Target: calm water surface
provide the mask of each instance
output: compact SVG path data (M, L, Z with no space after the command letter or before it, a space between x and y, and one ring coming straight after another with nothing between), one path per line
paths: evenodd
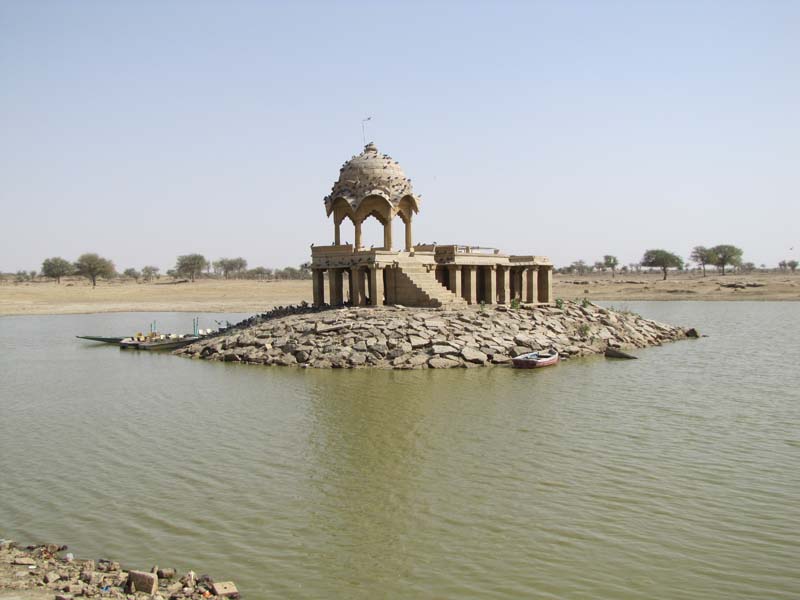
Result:
M441 372L325 371L255 367L192 361L163 354L129 353L76 340L74 334L126 334L158 319L160 329L191 329L191 314L136 314L0 318L0 535L21 540L66 542L78 556L120 558L127 567L175 566L235 580L248 598L799 598L800 586L800 303L630 303L626 307L661 321L697 326L712 337L641 351L639 361L578 360L533 373L496 368Z

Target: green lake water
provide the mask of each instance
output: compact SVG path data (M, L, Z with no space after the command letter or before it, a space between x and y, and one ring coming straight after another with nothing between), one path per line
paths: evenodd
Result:
M24 542L65 542L78 557L120 559L126 567L172 566L235 581L247 598L648 598L800 598L800 303L627 303L625 307L666 322L696 327L711 336L639 351L639 360L578 359L535 372L498 368L440 371L325 371L212 363L159 354L127 352L74 339L76 334L130 334L156 319L161 330L190 330L192 315L175 313L0 317L0 535ZM201 315L201 327L213 325L210 315Z

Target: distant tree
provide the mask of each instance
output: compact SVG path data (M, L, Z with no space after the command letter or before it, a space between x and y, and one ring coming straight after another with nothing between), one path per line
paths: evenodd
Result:
M570 266L572 269L580 275L586 274L588 270L588 265L582 260L578 260L573 262Z
M207 262L204 256L200 254L189 254L179 256L176 263L175 270L178 276L189 277L192 282L194 282L196 277L201 274L206 267Z
M93 287L96 287L96 281L98 277L108 278L115 276L115 267L111 260L101 257L95 253L85 253L78 258L74 265L75 272L79 275L83 276L91 280Z
M738 247L731 245L717 245L710 249L714 264L721 269L722 275L725 275L725 269L726 265L739 266L741 262L743 251Z
M783 260L778 263L778 266L781 271L782 271L786 270L788 267L787 261L785 260Z
M61 277L69 275L73 269L72 263L60 257L53 257L43 260L41 272L44 277L53 278L55 279L57 284L60 284Z
M681 269L683 266L683 260L677 255L662 249L652 249L646 251L641 261L641 265L647 267L654 267L662 269L663 275L663 279L667 280L667 272L669 268L676 268Z
M246 276L252 279L263 280L267 277L269 272L266 268L260 266L247 271Z
M791 260L786 262L787 267L793 272L795 272L799 264L797 260Z
M706 277L706 265L710 264L714 264L714 256L710 249L704 246L695 246L690 253L690 260L700 265L703 273L703 277Z
M36 270L32 270L28 273L30 274L30 279L32 280L36 278L37 276L37 272Z
M216 273L222 274L225 279L227 279L231 276L241 276L246 271L247 265L247 261L241 257L236 258L221 258L218 260L213 262L213 266Z
M612 255L604 255L603 259L603 263L605 267L611 269L613 279L615 277L616 269L619 263L617 257Z
M746 273L750 273L752 272L756 269L756 265L752 262L746 262L742 264L740 268L742 272Z
M178 272L174 269L170 269L166 271L166 274L168 277L175 278L178 276Z
M219 262L222 272L224 278L228 279L234 271L235 269L234 259L225 258L221 258L218 262Z
M158 278L160 269L155 266L146 266L142 268L141 274L142 278L146 281L150 281L154 278Z
M607 269L603 261L596 261L593 266L593 270L596 271L601 272L605 272Z
M16 272L15 277L15 281L18 282L25 282L30 280L30 276L28 272L24 270L20 270Z
M627 273L629 269L630 268L626 265L624 265L620 268L620 272L623 273Z
M232 269L235 276L238 277L242 275L247 269L247 260L241 257L236 257L238 258L232 259Z
M123 275L124 277L131 278L137 281L140 278L141 274L134 268L129 268L124 270Z

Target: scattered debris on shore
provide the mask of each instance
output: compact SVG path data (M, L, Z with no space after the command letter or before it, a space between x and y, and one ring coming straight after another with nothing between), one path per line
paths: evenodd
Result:
M199 576L191 570L182 576L177 575L175 569L154 567L149 571L124 570L119 562L103 559L97 561L74 558L66 546L47 544L19 548L14 541L0 539L0 590L39 590L41 598L50 598L54 600L71 600L75 598L96 597L132 599L145 596L157 600L179 600L236 599L240 597L235 585L229 581L216 581L207 575Z
M248 319L220 335L177 350L175 354L202 359L253 364L326 368L353 368L372 367L398 369L450 368L509 364L514 356L553 348L564 358L604 353L610 347L622 350L647 347L685 338L685 329L650 320L633 313L604 308L589 302L562 301L559 306L483 307L427 309L396 306L331 308L323 310L306 307L287 307Z

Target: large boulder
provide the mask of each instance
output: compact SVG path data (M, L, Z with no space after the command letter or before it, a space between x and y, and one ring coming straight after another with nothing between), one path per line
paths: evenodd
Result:
M461 355L464 360L470 363L481 364L485 364L488 359L487 355L477 349L467 346L461 350Z
M437 369L441 369L457 367L461 365L460 361L448 358L441 357L437 356L429 359L428 364L430 368Z
M152 596L158 592L158 578L156 573L151 573L140 571L135 571L133 570L128 573L127 586L127 593L134 593L141 592Z

